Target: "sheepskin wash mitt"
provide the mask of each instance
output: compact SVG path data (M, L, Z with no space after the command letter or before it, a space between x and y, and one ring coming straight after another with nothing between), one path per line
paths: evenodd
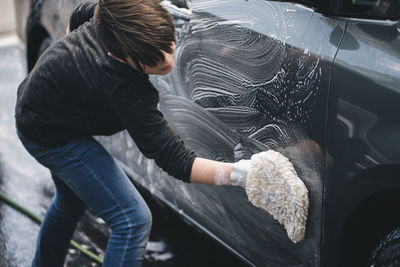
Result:
M308 191L302 180L298 176L291 162L284 156L278 152L271 150L252 155L245 183L245 188L248 198L252 204L267 211L283 226L287 232L288 236L292 242L296 243L304 239L307 219L309 202L308 195Z

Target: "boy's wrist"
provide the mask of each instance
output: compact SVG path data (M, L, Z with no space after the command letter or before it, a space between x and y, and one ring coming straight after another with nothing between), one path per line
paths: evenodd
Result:
M246 185L246 180L250 166L250 160L241 160L233 164L232 170L230 174L229 184L235 186L240 186L244 188Z
M230 175L233 164L231 163L218 163L221 165L215 170L214 177L214 185L228 185L229 183Z
M246 180L250 166L250 160L242 160L235 163L225 163L220 167L216 169L214 179L214 185L227 185L240 186L244 188L246 184Z

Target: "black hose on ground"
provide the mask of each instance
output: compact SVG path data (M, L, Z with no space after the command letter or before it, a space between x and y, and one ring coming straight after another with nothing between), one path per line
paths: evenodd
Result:
M30 218L38 224L40 225L42 221L42 219L38 216L32 212L17 203L9 198L4 193L0 191L0 199L13 208ZM79 251L95 262L102 264L103 263L103 259L97 255L90 251L84 248L79 244L73 240L70 241L71 246Z

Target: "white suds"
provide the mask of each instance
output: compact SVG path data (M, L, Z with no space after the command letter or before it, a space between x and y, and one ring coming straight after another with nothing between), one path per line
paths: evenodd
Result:
M224 168L218 168L215 172L214 180L214 184L217 185L224 185L228 184L229 180L228 174Z
M232 170L230 175L229 184L235 186L240 186L244 188L245 188L247 175L251 165L251 160L241 160L233 164Z
M298 176L293 166L287 158L278 152L270 150L253 155L251 159L251 167L246 182L246 192L250 201L252 204L265 210L271 214L279 223L283 225L287 232L289 238L295 243L305 238L305 230L309 204L308 195L308 190L302 181Z

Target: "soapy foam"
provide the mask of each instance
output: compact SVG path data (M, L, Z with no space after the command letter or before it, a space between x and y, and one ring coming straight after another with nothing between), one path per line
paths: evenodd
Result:
M229 180L228 175L224 168L218 168L215 172L214 180L214 184L217 185L224 185L228 184Z
M246 192L252 204L265 210L268 212L285 227L289 238L295 243L304 239L309 202L308 197L308 191L302 180L298 177L294 168L287 158L278 152L271 150L253 155L251 159L251 167L246 182Z

